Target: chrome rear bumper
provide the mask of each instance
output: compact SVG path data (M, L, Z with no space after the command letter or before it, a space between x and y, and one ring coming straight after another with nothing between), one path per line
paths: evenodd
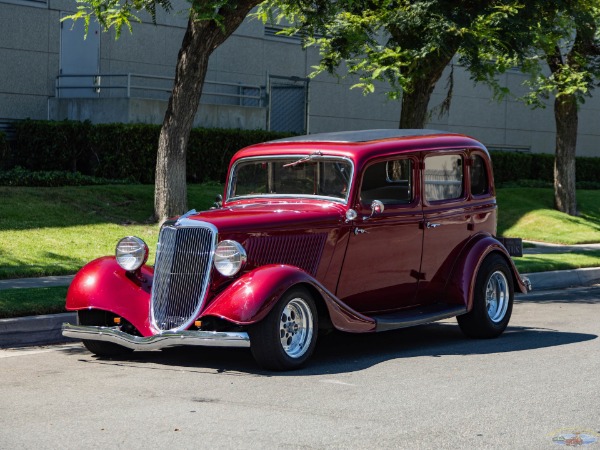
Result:
M184 345L222 347L250 347L250 340L248 334L244 332L222 332L200 331L163 332L154 336L144 337L133 336L115 328L94 326L83 326L64 323L62 329L63 336L78 339L100 341L114 343L133 350L151 350Z
M527 291L527 292L531 292L533 288L531 282L529 278L525 276L521 276L521 279L526 287Z

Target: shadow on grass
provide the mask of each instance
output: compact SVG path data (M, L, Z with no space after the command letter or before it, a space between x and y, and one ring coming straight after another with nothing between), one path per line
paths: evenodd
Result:
M28 187L0 187L0 198L4 199L0 207L0 231L17 230L26 230L46 227L59 228L81 225L107 224L126 225L136 224L143 225L151 224L154 207L154 185L99 185L97 186L55 187L34 188ZM200 211L210 208L213 204L216 194L223 194L223 185L215 183L188 184L188 205Z
M376 334L356 335L336 332L320 338L310 364L305 369L289 372L268 372L257 367L249 349L189 348L176 348L159 352L135 352L127 359L113 360L90 356L79 361L90 364L118 365L134 369L178 371L184 366L188 372L223 374L234 376L304 376L327 375L359 371L387 361L412 358L481 355L516 352L567 345L597 339L596 335L580 333L560 332L555 330L520 327L509 327L505 333L497 339L485 340L466 339L456 324L438 323L424 326Z
M73 274L89 261L75 258L53 252L44 252L40 260L44 262L34 263L24 262L17 257L0 249L0 257L2 260L0 267L0 279L20 278L50 276L65 275Z

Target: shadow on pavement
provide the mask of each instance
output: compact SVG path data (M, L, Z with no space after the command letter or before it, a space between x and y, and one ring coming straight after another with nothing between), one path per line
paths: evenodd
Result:
M306 368L290 372L272 372L261 370L254 361L249 349L192 348L183 347L151 352L135 352L126 359L119 360L98 358L88 353L89 357L79 361L87 363L105 364L154 370L168 370L206 373L225 374L236 376L308 376L354 372L368 368L383 362L408 358L481 355L532 350L594 340L599 336L591 334L560 332L555 330L520 327L509 327L503 335L496 339L476 340L465 338L455 323L437 323L418 327L376 334L360 335L336 332L320 337L315 353Z

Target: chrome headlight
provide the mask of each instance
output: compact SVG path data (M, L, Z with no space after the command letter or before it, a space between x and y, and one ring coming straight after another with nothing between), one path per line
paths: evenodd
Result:
M116 247L116 259L119 265L124 269L128 271L134 271L138 269L147 261L149 252L148 247L142 239L134 236L128 236L119 241Z
M214 256L214 265L218 272L225 276L232 276L238 273L247 261L246 251L240 243L230 240L224 240L217 245Z

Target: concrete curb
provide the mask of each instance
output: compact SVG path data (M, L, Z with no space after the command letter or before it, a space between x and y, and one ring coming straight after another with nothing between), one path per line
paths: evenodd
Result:
M526 274L522 274L530 279L534 291L539 291L565 288L579 286L586 286L600 282L600 268L583 268L578 269L559 271L554 271Z
M61 313L63 314L43 315L16 318L0 319L0 348L7 347L42 345L74 341L73 339L62 337L61 328L64 322L74 323L78 322L76 313Z
M64 314L34 316L8 319L0 319L0 348L7 347L42 345L73 341L72 339L63 337L61 331L63 322L76 323L76 313L62 313ZM568 287L585 286L600 283L600 267L592 268L524 274L530 279L534 291L539 291L568 288ZM35 279L22 280L20 287L45 287L53 283L58 283L53 285L68 285L72 277L49 277L42 279L42 284L35 285ZM14 288L14 283L20 280L10 280L12 284L10 288ZM526 299L525 295L522 299Z

